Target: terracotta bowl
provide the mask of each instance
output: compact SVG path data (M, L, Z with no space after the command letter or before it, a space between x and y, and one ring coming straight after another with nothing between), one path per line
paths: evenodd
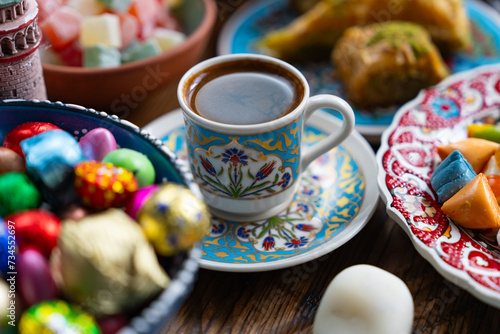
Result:
M160 183L165 180L185 185L196 195L201 199L201 193L190 172L178 158L159 140L130 122L102 112L72 104L54 103L47 101L42 102L18 100L6 100L0 102L0 144L8 131L21 123L33 121L49 122L75 135L79 139L85 132L98 127L104 127L111 131L120 147L129 148L143 153L148 156L154 166L157 175L155 183ZM171 281L167 288L162 292L150 303L140 310L130 316L130 321L119 333L136 334L152 334L159 333L167 321L172 318L192 291L198 272L198 262L201 256L201 246L197 243L191 250L161 259L160 264L170 276Z
M97 109L119 114L120 108L129 103L137 103L143 101L149 93L159 88L163 85L179 78L186 71L200 60L207 45L215 23L217 9L215 0L184 0L182 7L178 11L178 15L184 30L188 35L186 41L177 47L162 54L135 62L124 64L115 68L101 69L64 66L48 64L43 64L43 70L49 100L74 103Z

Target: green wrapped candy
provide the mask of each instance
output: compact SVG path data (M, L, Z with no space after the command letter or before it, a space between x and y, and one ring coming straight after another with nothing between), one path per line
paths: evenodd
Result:
M21 211L38 208L41 196L38 190L30 179L26 174L19 172L11 172L0 175L0 216L4 217L17 211Z
M103 162L107 162L126 169L132 172L135 176L141 188L153 184L156 176L154 166L146 155L131 149L122 148L111 152L104 157Z
M158 253L165 256L169 256L179 252L188 250L208 234L211 224L210 215L205 203L200 200L187 188L178 184L170 183L161 186L145 203L138 213L138 221L142 227L147 238L153 245Z
M53 301L43 302L32 307L25 311L21 317L19 325L19 334L50 333L56 334L61 333L86 334L100 334L100 330L94 318L80 309L61 300L55 300Z

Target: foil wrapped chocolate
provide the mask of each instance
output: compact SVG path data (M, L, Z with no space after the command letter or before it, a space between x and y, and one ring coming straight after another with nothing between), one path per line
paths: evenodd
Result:
M12 172L26 172L25 162L23 157L14 151L8 148L4 147L0 147L0 175L5 173Z
M137 220L142 227L147 238L153 245L158 253L165 256L169 256L179 252L192 248L194 244L198 242L208 234L211 224L209 211L205 203L200 200L186 187L178 184L168 183L160 186L143 205L138 214Z
M15 239L9 238L10 233L9 232L7 225L4 220L0 216L0 274L6 274L9 270L9 255L12 263L15 263L16 255L16 243ZM12 254L8 253L11 252Z
M19 172L11 172L0 175L0 216L4 217L15 212L37 208L40 204L41 195L37 188L26 174Z
M146 239L139 225L122 210L118 209L109 209L104 212L88 216L76 222L68 220L63 222L63 226L58 241L58 246L54 249L51 259L51 266L54 279L64 294L72 302L80 305L95 315L112 315L130 311L142 306L144 302L154 297L169 284L169 278L159 264L155 252L151 245Z
M127 204L125 208L125 212L134 219L138 219L137 218L138 213L144 204L159 187L156 183L155 185L148 186L140 189L133 194Z
M26 139L34 136L41 133L52 130L60 129L59 127L51 123L43 122L27 122L18 125L10 130L5 136L2 145L4 147L11 149L23 157L23 152L20 146L20 142Z
M58 296L58 291L51 274L49 263L46 257L36 249L29 248L18 253L16 267L18 273L16 285L18 286L18 292L26 306L32 306L41 302L56 299Z
M48 258L56 245L58 236L60 231L60 219L50 211L39 209L34 209L15 213L6 217L6 219L12 221L15 226L16 237L20 251L30 248L34 248Z
M100 328L102 334L114 334L118 333L119 330L128 325L129 321L128 317L122 314L118 315L115 315L103 318L96 319Z
M108 130L104 128L95 128L87 133L80 139L79 144L86 159L100 161L108 154L113 151L117 149L117 144L115 139L112 133Z
M145 187L154 184L156 175L155 169L152 163L146 155L134 150L126 148L121 148L111 152L104 157L102 161L107 163L111 163L117 166L122 167L130 171L135 175L140 187Z
M56 207L66 206L77 198L73 187L74 177L74 166L79 162L84 160L84 155L77 141L69 133L62 130L50 130L42 133L22 141L20 145L26 157L26 166L29 173L40 186L44 198L52 205Z
M95 209L106 209L112 207L119 207L124 206L132 195L138 188L138 183L133 173L121 167L116 166L111 163L104 163L96 161L83 161L75 166L75 180L74 184L76 192L84 204Z
M51 189L57 189L61 183L65 180L67 175L73 173L73 169L76 164L84 159L82 151L76 140L67 132L60 130L51 130L24 140L20 144L26 157L26 163L28 171L37 179L41 180L44 185Z
M84 334L100 334L99 328L94 318L89 314L76 307L61 300L54 300L41 303L31 307L22 314L19 324L19 334L31 334L38 333L57 334L61 333Z

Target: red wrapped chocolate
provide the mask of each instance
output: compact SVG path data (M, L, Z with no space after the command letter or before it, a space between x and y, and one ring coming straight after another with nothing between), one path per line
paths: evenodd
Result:
M19 125L10 130L5 136L3 142L2 146L10 149L14 151L20 155L24 157L24 154L19 144L23 140L44 132L51 130L60 129L59 127L53 124L44 122L27 122Z
M104 209L114 207L119 207L124 206L131 196L138 188L138 183L133 173L121 167L118 167L110 163L104 163L96 161L84 161L75 166L75 188L76 192L84 204L95 209Z
M37 250L47 257L49 257L53 249L56 245L60 230L60 219L55 215L48 211L41 209L35 209L13 214L5 218L6 221L11 221L14 223L19 250L22 251L28 248L33 248Z

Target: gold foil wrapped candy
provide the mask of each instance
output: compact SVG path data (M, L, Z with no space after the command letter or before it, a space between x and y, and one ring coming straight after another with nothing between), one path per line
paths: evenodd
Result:
M148 239L153 245L158 253L162 255L167 256L189 249L207 235L211 225L209 212L204 202L200 200L187 188L181 185L170 183L161 186L145 203L138 213L137 220L143 228L145 234Z
M120 209L109 209L104 212L86 217L76 222L67 219L63 224L57 247L54 249L51 260L53 274L56 281L69 300L82 306L95 315L110 315L129 311L142 306L141 304L158 293L168 285L169 278L160 266L153 248L146 239L139 225Z

